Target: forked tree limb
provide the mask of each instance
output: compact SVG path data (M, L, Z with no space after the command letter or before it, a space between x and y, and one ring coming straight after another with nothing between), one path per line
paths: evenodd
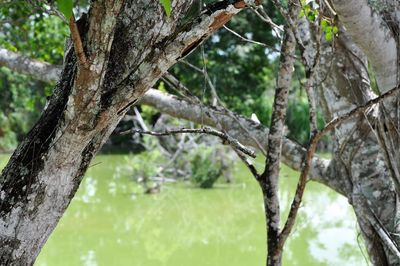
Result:
M295 31L288 22L284 29L284 34L280 57L280 61L275 91L270 131L268 137L268 147L265 165L265 169L261 176L259 183L262 189L264 198L264 204L266 216L267 236L267 266L280 266L282 262L283 246L278 245L280 238L280 224L281 220L280 215L279 186L280 165L282 152L283 134L285 124L288 101L289 91L292 86L292 77L294 69L294 65L295 59L292 57L295 55L296 45ZM300 9L297 5L296 0L288 0L289 10L287 17L287 22L291 21L296 25Z

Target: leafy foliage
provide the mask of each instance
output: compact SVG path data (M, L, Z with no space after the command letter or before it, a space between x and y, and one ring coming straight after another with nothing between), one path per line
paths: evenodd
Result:
M279 39L274 36L271 27L263 23L249 10L244 10L230 21L227 26L243 36L267 44L270 48L245 42L222 28L209 39L204 45L185 58L186 61L200 68L205 68L217 91L219 97L226 106L231 110L250 117L252 113L256 113L262 123L268 125L270 117L271 103L270 99L273 95L273 90L275 86L275 71L278 61L278 53L274 50L279 47ZM202 73L195 71L187 65L181 63L174 66L170 71L195 94L208 103L212 102L211 90ZM265 9L271 17L277 18L277 23L282 22L281 17L269 0L265 5ZM167 88L169 92L174 93L171 89Z
M319 20L320 24L321 25L319 25L324 33L325 38L327 41L331 41L336 34L338 33L338 29L333 20L323 17L320 13L318 5L315 0L301 0L302 8L299 15L301 17L306 17L308 21L312 22L313 23L317 21L317 19Z
M202 145L192 153L191 164L192 173L191 180L194 184L198 185L201 188L212 188L214 184L222 174L222 166L220 160L211 160L216 157L211 154L215 151L211 147L207 147L204 145Z
M330 41L334 38L332 37L338 33L338 27L332 24L334 23L327 19L322 19L321 22L321 28L325 34L325 39L328 41Z
M312 9L311 3L314 1L308 1L310 3L306 4L305 3L306 1L302 1L303 5L303 7L301 11L300 12L299 16L302 17L306 17L308 21L313 22L317 19L318 15L318 10L313 8Z

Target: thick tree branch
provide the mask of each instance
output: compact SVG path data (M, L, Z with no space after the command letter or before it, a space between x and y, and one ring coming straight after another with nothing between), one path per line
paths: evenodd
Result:
M369 6L367 0L332 0L332 3L338 15L340 20L346 28L346 32L350 35L353 40L363 51L367 56L374 69L380 91L384 92L396 86L399 68L397 53L396 38L391 31L380 15Z
M266 150L267 144L265 136L270 132L268 128L256 123L252 119L237 115L234 115L236 119L222 110L215 108L193 103L193 101L185 100L169 94L164 93L154 89L150 89L141 99L141 103L151 106L162 112L175 117L214 127L220 122L226 132L243 144L259 149L258 144L254 141L254 137ZM59 76L61 67L31 59L9 51L5 49L0 48L0 64L9 68L16 72L30 75L36 79L40 79L46 76L45 81L52 82L56 81ZM306 151L302 146L284 137L282 149L283 162L294 170L301 170L302 159ZM314 157L310 175L313 180L326 184L335 190L340 191L339 187L329 185L329 179L325 174L330 161L318 157ZM247 132L238 125L238 120L249 131ZM50 74L46 75L43 69L48 70ZM26 72L26 65L30 66ZM251 131L252 137L247 133Z
M32 59L0 47L0 66L4 66L18 73L30 75L34 78L40 80L47 82L53 82L57 81L60 76L62 68L61 66L55 66L48 63Z
M149 1L145 0L129 1L116 0L112 1L91 1L88 16L82 16L82 29L80 33L85 51L91 62L89 71L77 67L77 59L70 48L65 56L61 81L57 83L48 105L35 125L16 149L1 175L0 226L0 260L18 265L31 265L75 194L90 162L127 111L126 106L143 96L155 83L182 55L186 51L193 49L205 38L225 23L245 6L235 7L240 1L221 1L224 5L220 8L213 9L196 19L184 30L177 29L177 22L186 12L192 1L186 0L173 0L173 11L170 18L166 18L165 13L159 1Z

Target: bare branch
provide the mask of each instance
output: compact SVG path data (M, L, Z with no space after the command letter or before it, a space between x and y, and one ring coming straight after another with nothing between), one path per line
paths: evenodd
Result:
M198 100L198 97L191 93L191 91L181 82L174 76L168 72L166 72L161 79L169 85L169 86L177 91L188 100L191 102L195 103L199 103L201 102L199 98Z
M235 120L242 129L244 131L245 131L248 136L253 140L256 145L256 149L257 148L262 152L265 157L267 153L266 150L266 149L257 138L253 136L253 133L248 130L240 121L232 112L225 107L221 101L219 101L221 105L224 110L231 118ZM203 70L184 60L180 61L196 71L202 73L200 74L204 74L204 72ZM208 82L211 83L211 80L210 80L208 75L206 75L206 79L208 79ZM213 88L214 87L210 88L213 89ZM201 124L203 123L202 121Z
M225 133L216 130L208 127L205 127L197 129L191 129L187 128L175 129L166 130L161 132L149 131L144 131L136 129L133 129L119 133L122 135L133 133L145 134L155 136L165 136L175 134L185 134L189 133L200 134L207 134L216 136L220 138L225 142L230 145L234 148L254 158L257 156L254 151L248 148L243 145L238 141L234 139Z
M257 7L259 8L252 8L252 11L263 21L269 25L270 25L273 30L278 37L281 38L281 32L283 32L283 26L279 26L272 21L272 20L264 10L262 6Z
M296 46L296 41L293 30L290 26L286 25L284 31L280 62L274 100L270 132L268 136L268 145L267 156L265 164L265 169L260 178L260 185L262 189L264 197L264 205L266 213L267 223L267 244L268 248L267 265L281 265L283 246L276 245L280 242L280 204L278 195L279 191L279 178L281 157L282 149L283 135L289 91L291 85L294 66L294 57ZM289 1L290 12L287 16L296 22L300 8L295 5L294 1Z
M272 50L276 52L280 52L280 50L270 45L268 45L264 43L252 40L245 37L236 32L228 27L224 25L224 28L229 32L243 41L246 42L253 44L259 45L267 48Z
M260 182L260 175L257 170L253 164L244 154L239 151L235 149L234 150L238 156L246 166L258 182L259 180Z

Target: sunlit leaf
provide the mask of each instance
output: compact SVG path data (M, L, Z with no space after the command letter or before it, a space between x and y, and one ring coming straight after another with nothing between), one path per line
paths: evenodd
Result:
M57 4L58 8L64 15L68 20L72 15L73 4L73 0L57 0Z
M328 25L328 21L326 19L322 19L321 22L321 27L324 31Z
M331 41L333 38L333 32L331 31L327 31L325 35L325 37L327 41Z
M171 12L171 0L160 0L160 2L164 9L168 17L170 16Z

